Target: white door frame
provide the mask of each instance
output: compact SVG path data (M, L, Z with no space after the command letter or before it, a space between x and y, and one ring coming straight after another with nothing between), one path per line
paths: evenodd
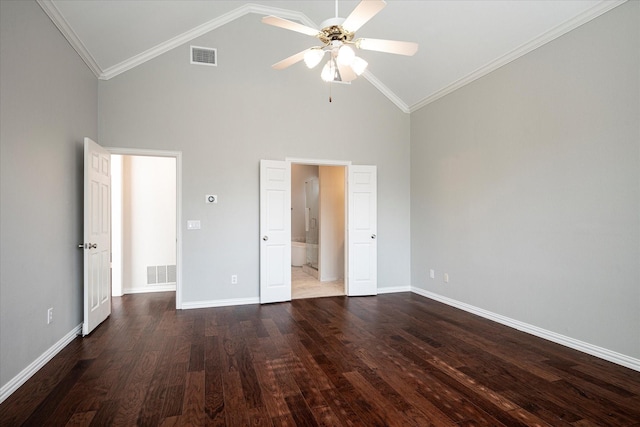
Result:
M345 237L344 270L344 287L345 295L349 295L348 263L349 259L349 238L348 215L349 199L348 184L349 168L353 163L350 161L319 159L291 158L286 156L285 161L291 164L311 165L320 166L345 166L345 225L344 229Z
M181 226L182 218L182 153L178 151L167 151L129 148L105 147L111 154L131 156L167 157L176 159L176 309L182 309L182 231Z

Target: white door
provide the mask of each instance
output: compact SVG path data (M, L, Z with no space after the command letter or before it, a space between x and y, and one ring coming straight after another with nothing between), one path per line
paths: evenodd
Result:
M109 316L111 312L110 269L110 194L111 178L110 153L88 138L84 138L84 241L82 245L84 252L84 320L82 328L83 336L87 335Z
M291 174L290 162L261 160L260 169L260 303L266 303L287 301L291 300Z
M363 295L377 295L377 187L376 166L352 165L349 168L348 191L349 206L348 213L348 295L352 296Z

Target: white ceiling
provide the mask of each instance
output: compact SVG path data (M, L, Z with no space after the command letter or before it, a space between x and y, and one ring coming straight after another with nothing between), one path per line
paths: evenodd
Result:
M544 44L624 2L624 0L417 0L387 0L387 6L356 33L358 37L413 41L419 44L418 53L412 57L362 51L358 54L370 63L365 78L405 111L410 112ZM322 21L335 15L335 0L244 1L140 0L37 0L100 79L109 79L177 46L245 15L253 15L258 26L263 15L271 14L298 21L317 28ZM281 32L283 37L294 39L306 46L316 45L314 38L274 27L267 27L270 31ZM297 52L284 45L272 46L274 63ZM339 1L339 16L346 17L359 1ZM281 72L320 72L306 69L301 63ZM246 36L259 37L256 30L249 28ZM254 65L268 69L272 63Z

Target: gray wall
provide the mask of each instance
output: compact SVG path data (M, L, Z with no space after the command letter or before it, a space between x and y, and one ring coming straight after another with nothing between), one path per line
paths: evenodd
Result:
M412 285L471 305L633 357L640 358L640 94L640 2L631 1L411 115L411 219ZM429 279L429 268L436 269L436 280ZM442 273L450 274L450 283L443 284Z
M364 79L358 79L351 86L333 85L333 103L328 103L329 89L319 78L320 69L309 71L301 63L284 71L271 70L270 65L306 47L307 39L292 37L289 32L261 24L259 15L248 15L192 41L192 45L218 48L218 67L189 65L189 45L181 46L115 78L99 82L99 141L103 146L182 151L183 157L182 205L183 261L183 302L192 302L242 298L258 298L259 292L259 159L297 158L351 160L355 164L378 165L379 287L406 286L410 285L409 218L409 115L403 113ZM188 219L201 219L202 230L185 230ZM220 202L214 206L204 204L204 194L218 194ZM230 285L231 274L238 274L238 284Z
M82 321L82 253L75 247L82 239L82 137L89 136L108 146L183 151L183 219L202 219L202 231L187 231L184 226L184 302L258 297L258 159L308 158L349 160L378 166L379 287L411 285L638 358L640 354L640 135L639 2L628 3L409 116L404 114L362 78L347 86L333 86L333 103L328 103L329 90L319 79L319 70L309 71L300 64L286 71L272 71L268 65L306 47L306 39L260 24L258 15L249 15L192 42L196 45L218 47L219 67L190 66L185 45L111 80L98 82L34 1L0 2L0 384L4 385ZM204 194L219 194L220 204L204 205ZM46 309L54 306L54 323L46 326ZM428 280L428 268L436 268L438 280ZM239 284L230 285L230 274L239 274ZM444 271L452 276L449 285L441 282Z
M30 1L0 1L0 186L0 386L4 385L28 365L82 322L82 252L76 248L82 240L82 142L84 136L97 137L97 80L38 5ZM54 322L50 325L45 324L48 307L54 307Z

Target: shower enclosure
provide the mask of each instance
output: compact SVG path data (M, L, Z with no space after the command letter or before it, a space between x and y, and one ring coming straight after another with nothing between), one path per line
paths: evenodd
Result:
M319 232L319 182L318 178L314 177L305 182L305 221L306 243L306 265L316 270L318 269L318 254Z

